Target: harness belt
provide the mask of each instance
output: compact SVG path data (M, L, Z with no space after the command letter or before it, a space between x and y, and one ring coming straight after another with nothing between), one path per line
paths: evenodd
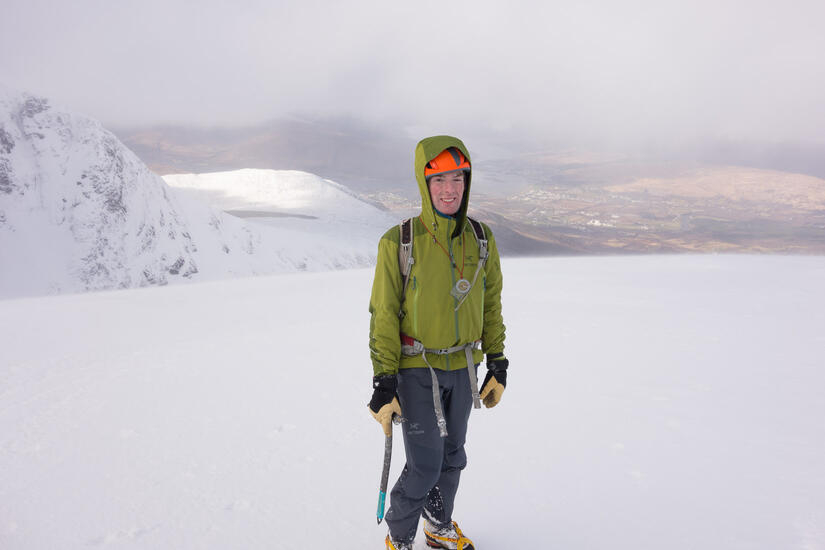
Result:
M467 344L439 349L430 349L425 347L423 343L401 332L401 354L408 357L421 355L431 374L433 393L433 401L440 437L447 437L448 434L440 396L440 389L435 371L426 358L427 353L438 355L447 355L464 350L467 362L467 367L474 408L479 409L481 405L479 394L477 376L474 368L473 349L481 349L481 339Z

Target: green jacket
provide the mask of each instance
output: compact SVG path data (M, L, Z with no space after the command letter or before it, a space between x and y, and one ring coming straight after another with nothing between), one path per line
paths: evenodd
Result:
M401 368L427 367L422 356L401 356L400 332L408 335L423 343L428 349L442 349L482 340L482 350L473 350L475 363L481 362L484 354L504 353L505 330L501 312L502 277L498 251L490 228L484 225L488 241L489 259L459 311L453 311L458 301L450 293L463 268L463 277L471 282L478 264L479 249L472 227L466 220L471 178L467 178L462 204L454 218L446 218L437 214L431 202L424 174L425 165L448 147L456 147L470 160L469 152L459 139L447 136L437 136L422 140L417 146L415 156L415 173L422 201L422 213L413 220L413 255L414 259L403 306L404 318L398 319L403 285L398 256L400 229L398 225L388 230L379 241L376 267L370 302L370 353L375 375L394 374ZM445 370L467 368L466 354L461 351L448 355L427 354L427 359L434 368ZM453 254L456 266L452 265L448 252Z

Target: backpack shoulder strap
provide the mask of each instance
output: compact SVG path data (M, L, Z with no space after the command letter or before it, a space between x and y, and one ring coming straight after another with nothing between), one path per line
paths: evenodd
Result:
M409 282L409 276L414 260L412 252L413 246L413 218L408 218L400 223L399 227L400 231L399 246L398 250L399 258L399 267L403 283L400 303L402 306L405 299L406 290ZM403 310L399 308L399 318L404 318Z
M467 220L471 225L479 247L479 263L482 264L486 262L488 255L488 242L484 228L482 224L476 220L468 216L467 215Z
M467 216L467 220L470 224L473 230L474 235L477 241L479 249L479 259L474 276L470 285L470 289L474 286L477 280L479 273L484 269L488 256L488 242L483 225L479 222ZM468 291L459 300L455 308L456 312L464 302L469 293Z

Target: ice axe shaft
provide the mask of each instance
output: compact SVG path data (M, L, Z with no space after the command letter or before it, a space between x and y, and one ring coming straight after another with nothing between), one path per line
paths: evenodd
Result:
M385 436L384 456L383 467L379 492L377 515L377 524L380 524L384 518L386 498L392 453L392 425L390 435ZM393 417L393 423L400 424L403 419L396 414Z

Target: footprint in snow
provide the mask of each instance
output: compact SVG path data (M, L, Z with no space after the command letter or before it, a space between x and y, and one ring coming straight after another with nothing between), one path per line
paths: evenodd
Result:
M232 512L244 512L248 511L253 507L250 501L243 499L239 499L227 505L226 510Z
M288 424L283 424L276 427L267 434L270 439L278 438L277 437L285 433L293 431L297 429L297 426L292 424L286 423Z
M127 541L134 541L155 530L158 526L148 528L135 526L128 529L111 532L95 539L89 541L89 545L95 546L99 546L115 544Z

